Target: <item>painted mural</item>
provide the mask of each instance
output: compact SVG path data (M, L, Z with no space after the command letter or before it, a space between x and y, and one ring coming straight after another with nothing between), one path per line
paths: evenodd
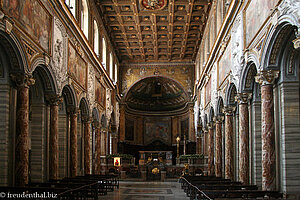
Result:
M85 89L87 88L87 64L83 59L78 53L75 49L75 48L71 42L69 42L68 61L68 73L79 85Z
M106 91L105 87L101 84L99 80L96 77L95 92L95 99L97 103L103 107L105 107L105 106L106 100L105 102L106 96Z
M229 73L232 66L231 46L231 41L229 41L223 55L222 56L218 62L218 85L220 86Z
M2 0L2 6L5 12L21 24L21 26L29 35L33 37L34 41L38 43L43 49L50 53L51 33L51 25L52 17L42 5L39 0Z
M124 95L127 91L134 83L142 78L157 75L164 76L168 77L177 81L183 86L186 91L186 92L191 91L193 91L193 86L194 78L194 66L192 65L177 65L171 66L173 65L165 66L156 66L138 65L135 65L131 66L121 66L121 79L123 80L121 84L121 88L120 89Z
M159 118L161 119L154 118L152 119L148 118L147 120L146 118L144 124L145 122L144 128L145 126L144 132L145 130L144 137L144 141L145 145L147 145L157 140L169 145L171 141L171 120L168 118Z
M246 27L246 43L247 47L251 41L260 28L263 24L272 11L271 11L275 6L277 4L278 0L252 0L249 4L246 9L245 19Z

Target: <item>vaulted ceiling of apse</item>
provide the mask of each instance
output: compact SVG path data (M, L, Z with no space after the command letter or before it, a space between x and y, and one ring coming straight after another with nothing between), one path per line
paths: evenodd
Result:
M163 77L157 76L148 77L141 80L132 86L129 90L125 97L125 101L128 107L135 110L144 111L171 111L179 109L184 107L187 103L188 97L183 88L179 83L171 79Z
M125 63L136 62L189 62L195 59L207 20L209 11L211 6L211 0L95 0L99 13L103 20L120 61Z

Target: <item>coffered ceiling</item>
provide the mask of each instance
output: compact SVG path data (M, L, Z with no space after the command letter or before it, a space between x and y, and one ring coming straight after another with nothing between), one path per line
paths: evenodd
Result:
M105 24L110 37L120 61L125 63L134 62L181 62L190 61L195 59L200 41L201 40L211 5L211 0L95 0L99 12Z

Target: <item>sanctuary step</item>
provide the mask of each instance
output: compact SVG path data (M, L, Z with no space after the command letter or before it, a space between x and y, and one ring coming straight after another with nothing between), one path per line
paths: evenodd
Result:
M258 187L254 185L244 185L240 182L231 181L228 179L224 179L219 177L209 176L184 176L180 178L181 186L184 191L188 197L192 200L197 199L231 199L235 198L240 199L260 199L264 198L280 199L283 197L282 193L275 191L264 191L258 190Z

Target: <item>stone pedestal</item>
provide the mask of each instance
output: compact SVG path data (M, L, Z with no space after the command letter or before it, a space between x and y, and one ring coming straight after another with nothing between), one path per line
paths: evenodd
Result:
M239 104L239 153L239 177L240 181L244 184L249 184L249 119L248 102L249 98L250 99L251 95L247 93L240 93L237 95L237 99Z
M262 107L261 105L262 121L262 190L272 191L276 189L276 164L275 141L274 117L274 115L273 85L277 77L278 79L279 71L274 71L268 70L270 71L263 71L259 72L258 76L256 76L256 81L260 83L261 87L261 99Z
M234 156L233 151L234 153L233 144L233 107L231 106L225 106L224 110L225 116L225 178L227 179L234 180Z

